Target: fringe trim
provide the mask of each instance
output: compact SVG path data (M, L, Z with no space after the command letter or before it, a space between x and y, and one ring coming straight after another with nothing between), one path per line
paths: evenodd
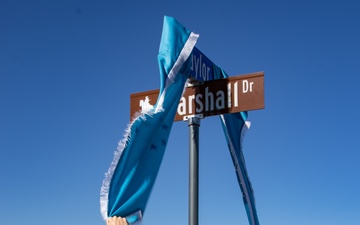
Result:
M134 117L134 118L131 123L129 123L126 129L122 139L118 142L118 145L116 151L114 152L114 156L109 168L105 175L100 192L100 211L103 219L106 221L108 218L107 214L108 210L108 196L110 187L110 183L112 179L115 170L123 152L126 146L127 140L131 140L131 128L133 124L136 120L141 120L146 121L147 117L145 116L150 116L151 118L154 114L154 113L151 109L149 112L145 113L141 113L141 111L137 112Z
M249 121L245 121L244 126L242 128L240 138L240 143L242 147L244 136L245 138L245 135L250 128L251 124L251 122Z
M130 137L131 129L132 125L136 119L134 119L128 126L125 131L125 133L123 139L118 142L118 145L116 151L114 152L114 156L112 161L108 170L105 174L105 177L102 183L102 186L100 192L100 211L103 218L106 221L108 218L107 214L108 210L108 196L110 187L110 183L112 179L115 169L119 161L123 151L126 146L126 140L130 139Z

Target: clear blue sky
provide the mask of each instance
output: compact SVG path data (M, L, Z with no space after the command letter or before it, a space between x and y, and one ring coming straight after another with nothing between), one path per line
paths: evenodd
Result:
M104 224L99 211L99 194L102 181L129 120L129 94L158 88L160 83L157 57L164 15L173 16L193 32L200 34L197 47L231 76L260 71L265 71L265 109L248 113L252 126L244 139L244 153L255 194L259 220L262 225L360 225L360 197L360 131L360 91L360 3L354 0L254 1L93 1L2 0L0 7L0 224L58 225L81 224L93 225ZM218 117L208 117L200 123L200 224L248 224L238 184ZM186 122L176 122L173 127L165 156L144 217L143 225L183 225L188 223L188 130Z

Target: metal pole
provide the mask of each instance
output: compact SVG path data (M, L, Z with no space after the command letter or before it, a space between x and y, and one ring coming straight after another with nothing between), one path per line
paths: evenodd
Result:
M195 116L188 119L189 133L189 225L198 225L198 203L199 181L199 136L200 118Z

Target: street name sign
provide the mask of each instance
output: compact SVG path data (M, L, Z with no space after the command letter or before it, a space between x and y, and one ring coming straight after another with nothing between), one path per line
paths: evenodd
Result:
M199 81L206 81L213 80L214 78L214 74L213 70L214 66L213 62L202 53L198 48L194 47L194 48L191 55L191 59L190 76L192 78Z
M215 115L245 111L255 110L264 108L264 72L258 72L254 73L229 77L229 78L207 81L187 87L180 100L178 106L174 121L178 121L183 120L191 116L198 115L205 117ZM137 112L141 111L145 112L155 105L159 94L159 90L154 90L145 92L135 93L130 95L130 120Z

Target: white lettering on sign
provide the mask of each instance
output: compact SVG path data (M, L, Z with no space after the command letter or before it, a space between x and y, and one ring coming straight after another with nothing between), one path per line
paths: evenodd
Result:
M238 92L238 81L227 84L227 90L217 90L216 93L209 90L209 87L205 87L204 93L199 93L195 95L189 95L187 98L183 96L180 100L178 105L177 112L180 116L185 115L189 115L194 113L193 105L195 105L195 113L198 114L206 112L217 111L226 108L239 107ZM227 99L227 104L225 103Z
M221 91L219 91L216 93L217 97L215 105L217 109L221 109L225 108L225 96L224 92L220 90Z
M202 102L201 100L203 96L201 95L203 94L198 94L196 97L196 102L199 107L197 108L196 109L196 113L200 113L202 112L204 107Z
M195 71L195 79L202 80L207 81L205 80L210 80L210 75L211 71L210 67L206 65L207 64L202 61L202 53L198 58L194 53L192 56L192 61L191 70L194 71Z
M205 111L210 111L214 110L214 98L213 93L208 91L209 87L206 87L205 90Z
M251 74L247 74L239 76L226 78L217 80L193 82L184 90L178 104L174 102L177 111L174 120L176 121L183 120L193 115L206 117L216 115L239 112L251 110L255 110L264 108L264 72L258 72ZM155 99L157 99L159 94L159 89L145 92L132 94L130 96L130 109L131 119L139 112L148 112L154 109ZM211 68L208 58L204 55L200 56L201 55L195 47L193 52L196 57L195 61L197 64L197 71L199 74L199 71L201 60ZM195 70L190 73L192 80L195 76ZM210 78L212 79L213 73L211 69Z
M193 110L192 107L192 101L196 98L194 97L196 96L193 95L189 96L188 100L189 98L189 106L188 104L189 108L189 114L190 114L194 113L191 111Z
M230 108L232 103L231 98L231 83L228 83L227 88L228 103L228 108Z
M234 87L234 107L238 107L238 82L235 82Z
M252 92L252 89L254 82L250 82L247 80L243 80L243 93Z

